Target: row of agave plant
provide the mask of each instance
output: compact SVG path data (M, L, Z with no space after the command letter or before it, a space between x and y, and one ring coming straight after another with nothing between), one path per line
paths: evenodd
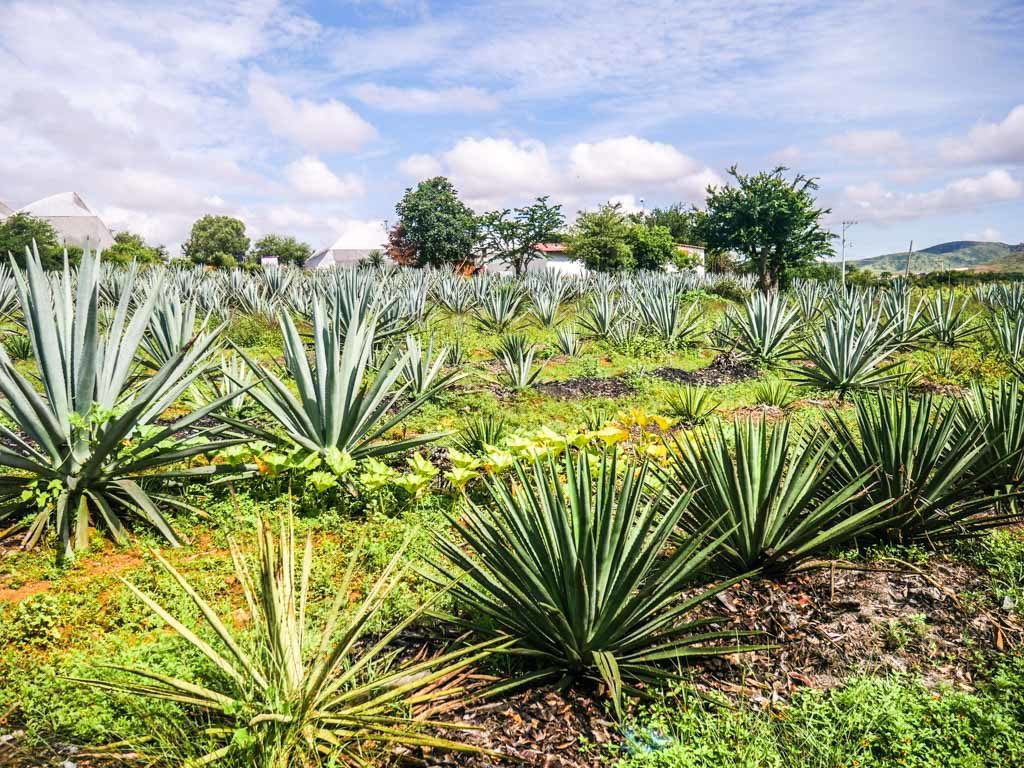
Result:
M459 726L444 716L485 656L507 652L527 661L524 674L490 687L492 693L509 684L599 682L619 710L625 696L677 675L678 664L694 657L747 649L708 609L709 599L742 579L763 575L779 578L837 548L893 542L933 547L1015 519L1024 463L1024 394L1015 382L988 393L979 389L963 404L890 390L855 398L853 425L832 411L818 430L799 432L787 422L740 421L666 438L660 461L630 459L593 443L553 446L465 486L464 508L449 521L459 537L439 536L439 594L380 636L371 634L387 597L409 572L401 550L355 606L349 604L361 558L357 551L346 568L324 624L313 627L310 610L314 547L297 547L290 520L260 527L254 554L236 546L232 554L252 624L244 633L233 628L165 559L160 562L202 614L210 633L202 633L133 585L133 592L210 662L216 673L194 681L133 669L88 684L171 700L204 711L204 763L223 758L262 765L307 765L328 754L342 765L373 765L374 752L397 744L469 749L451 734ZM167 300L169 274L120 273L116 298L104 290L104 269L87 253L78 271L47 276L34 256L12 274L18 306L33 352L33 377L0 353L2 519L25 527L29 545L53 526L63 555L85 545L90 523L121 539L129 516L141 518L177 544L166 510L188 508L179 489L186 483L240 468L195 460L261 438L317 458L328 466L408 451L437 438L436 434L389 439L393 428L430 396L431 385L414 390L411 347L388 343L408 326L372 293L358 272L331 277L335 289L311 296L300 314L312 333L307 343L290 309L278 310L287 375L274 375L240 352L215 397L190 409L187 394L218 367L216 352L223 326L195 320L191 304ZM455 638L438 655L402 660L394 642L420 617L436 614L443 594L456 609L443 625L469 631L473 639ZM792 306L776 296L750 300L745 313L799 313L806 287L798 287ZM852 317L863 334L868 308L838 309L887 299L850 294L823 314ZM258 427L230 413L241 396L255 400L276 428ZM662 289L656 280L646 287L607 284L592 300Z
M761 648L757 639L732 629L712 609L714 596L748 578L781 578L840 548L897 542L933 547L1015 520L1024 467L1024 390L1012 382L989 394L979 389L963 404L891 390L856 399L854 425L831 412L821 428L799 432L790 424L745 419L666 439L665 462L630 459L613 449L563 444L514 463L506 474L483 476L448 522L459 535L436 535L438 592L379 637L368 630L409 567L400 550L356 606L348 606L361 553L353 554L323 625L313 626L308 615L314 554L310 537L299 551L289 517L282 519L277 537L269 523L260 524L254 564L237 545L231 550L252 622L249 632L234 630L168 561L159 561L204 616L215 645L139 588L130 589L220 672L204 682L121 668L119 677L81 681L101 688L173 701L204 711L204 763L226 758L257 765L305 766L327 755L342 765L371 765L384 752L418 746L474 750L458 740L459 722L443 715L469 696L497 695L517 685L601 685L619 714L627 696L643 694L682 675L680 665L698 658ZM428 616L449 633L436 637L445 646L433 655L400 662L394 645L413 622ZM519 674L467 692L474 667L501 653L519 658ZM448 596L455 611L441 611L437 600Z

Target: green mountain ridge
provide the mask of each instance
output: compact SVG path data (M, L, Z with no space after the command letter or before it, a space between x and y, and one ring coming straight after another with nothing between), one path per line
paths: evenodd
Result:
M1015 245L999 242L969 241L952 241L931 246L913 253L911 260L911 271L916 273L945 270L1024 271L1024 243ZM906 269L907 252L898 252L857 260L851 260L847 263L859 268L896 273L901 273Z

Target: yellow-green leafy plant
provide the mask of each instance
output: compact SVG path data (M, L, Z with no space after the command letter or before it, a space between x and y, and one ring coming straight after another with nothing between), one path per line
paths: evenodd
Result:
M83 683L101 689L170 701L203 713L207 725L201 730L213 747L191 763L200 766L221 761L271 768L303 768L320 764L360 767L383 764L396 746L480 751L438 734L465 727L458 723L433 717L435 712L466 692L463 685L469 669L484 658L499 640L458 647L433 656L416 655L405 661L395 640L435 602L431 599L381 635L372 634L386 599L408 574L403 545L375 581L365 582L365 595L353 606L350 598L364 582L357 570L361 552L353 552L322 626L310 626L313 543L308 535L303 550L297 549L291 516L282 520L276 537L270 523L259 522L255 563L233 542L230 550L251 623L247 631L234 630L170 563L156 554L159 563L200 612L212 639L183 617L176 616L127 580L128 588L211 665L211 674L187 681L151 671L113 667L121 679L78 679Z

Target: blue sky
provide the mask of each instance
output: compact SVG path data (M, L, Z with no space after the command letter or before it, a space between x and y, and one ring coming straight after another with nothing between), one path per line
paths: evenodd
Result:
M446 174L478 211L521 204L546 193L572 213L614 198L629 207L701 202L706 184L722 182L731 163L751 172L781 164L820 178L820 199L835 210L829 224L855 218L850 255L860 257L955 239L1024 239L1024 1L957 2L573 2L227 2L159 3L95 0L85 3L0 0L0 187L0 200L16 207L57 191L76 190L115 228L129 228L176 249L194 219L207 211L241 216L254 236L270 231L297 234L319 247L340 238L351 245L373 245L404 189L428 175Z

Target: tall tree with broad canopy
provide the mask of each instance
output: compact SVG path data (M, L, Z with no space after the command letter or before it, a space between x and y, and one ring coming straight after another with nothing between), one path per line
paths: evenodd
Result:
M660 226L668 228L675 243L704 246L702 235L699 231L699 223L700 213L691 207L686 207L681 203L676 203L664 208L654 208L642 217L643 222L650 226Z
M454 187L447 178L439 176L420 182L415 189L409 188L396 206L400 226L405 242L415 250L414 265L457 268L473 261L474 248L478 239L478 221L472 210L461 201Z
M812 192L818 189L816 179L798 174L789 182L783 175L788 169L782 166L754 175L741 175L735 165L728 170L737 185L727 184L721 187L709 186L705 212L699 219L699 230L709 248L739 253L758 276L761 290L767 291L786 286L788 267L810 263L819 257L835 255L831 242L836 237L821 226L821 218L832 210L817 207Z
M480 250L484 261L501 261L513 269L517 277L522 276L534 259L538 258L537 246L551 240L559 233L565 222L560 205L549 205L548 196L540 197L531 206L487 212L479 220L481 237Z
M620 203L607 203L597 211L581 211L567 239L569 254L579 260L591 271L606 272L614 272L632 269L635 263L631 247L628 242L633 224L625 214Z
M188 239L182 246L182 252L185 258L196 264L230 268L244 263L251 242L245 232L245 224L241 220L229 216L206 214L194 223Z
M102 261L125 265L136 263L143 265L158 264L163 262L164 254L161 248L149 246L144 240L141 235L127 231L120 231L115 235L114 244L102 253Z
M39 255L43 268L47 270L59 269L63 267L64 259L64 250L60 243L56 230L49 222L26 213L16 213L0 222L0 255L5 263L8 256L13 257L18 266L24 268L27 251L33 249L33 244ZM74 249L76 253L69 253L69 263L76 264L81 253L81 249Z
M639 270L660 270L668 263L674 263L679 252L674 238L669 228L660 225L637 222L630 227L627 237L627 242L631 250L633 262L633 268Z
M265 258L276 257L279 264L289 264L301 267L313 253L313 249L309 244L299 241L294 237L275 234L268 234L261 238L254 244L251 255L257 265Z

